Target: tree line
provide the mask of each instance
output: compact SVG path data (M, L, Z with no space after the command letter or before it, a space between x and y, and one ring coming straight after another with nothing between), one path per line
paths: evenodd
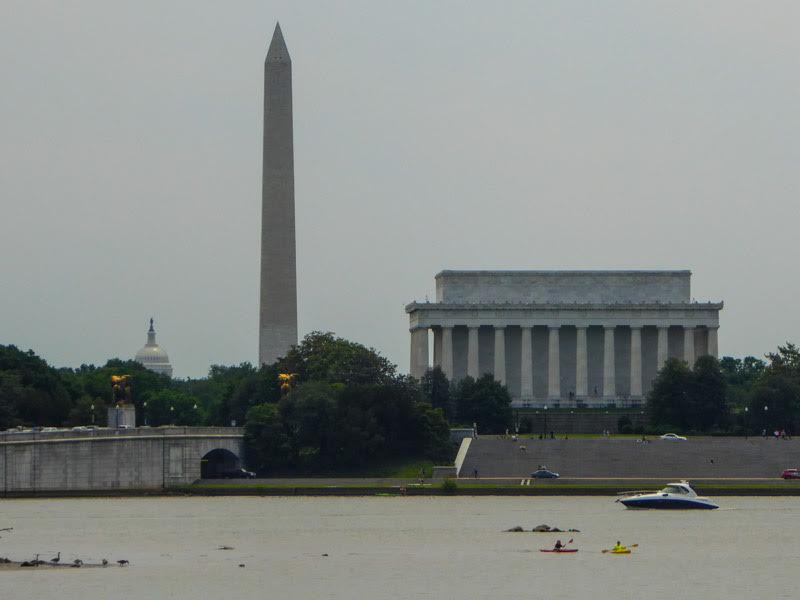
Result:
M741 359L726 357L719 360L708 355L698 358L692 370L686 362L675 359L668 360L657 376L647 400L647 410L651 426L656 429L703 433L750 434L776 430L797 431L800 424L800 348L788 342L762 360L751 356Z
M252 454L265 469L331 469L357 462L357 456L378 458L408 453L434 458L446 453L446 427L477 425L482 433L505 433L513 421L509 391L490 375L450 382L439 367L430 370L418 381L397 373L397 367L371 348L325 333L313 332L273 364L257 368L248 363L232 366L212 365L206 378L180 380L153 373L134 361L111 359L104 366L83 365L75 369L52 367L33 352L0 345L0 429L19 426L105 425L107 407L112 403L111 375L132 375L132 397L139 425L245 425ZM750 356L743 359L700 357L691 370L685 362L669 359L658 375L646 400L651 429L719 433L741 433L777 429L797 430L800 420L800 350L788 343L762 360ZM289 388L281 390L281 373L294 376Z
M431 372L422 383L398 373L396 366L371 348L325 333L313 332L273 364L256 368L248 363L232 366L212 365L206 378L179 380L151 372L135 361L112 359L102 366L83 365L75 369L52 367L33 352L0 345L0 428L47 426L106 425L107 408L112 404L111 375L130 375L132 379L132 401L137 409L137 425L245 426L250 463L261 471L316 472L346 468L395 457L412 457L446 461L452 453L449 437L449 423L486 423L485 431L502 430L510 419L510 398L506 389L488 376L476 381L467 379L453 389L439 368ZM282 390L280 374L291 375L291 383Z

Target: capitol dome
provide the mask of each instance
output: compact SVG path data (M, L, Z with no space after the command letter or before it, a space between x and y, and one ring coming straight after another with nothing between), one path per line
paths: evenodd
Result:
M150 320L150 327L148 331L146 345L137 352L134 360L153 372L166 375L172 377L172 368L167 353L156 342L152 317Z

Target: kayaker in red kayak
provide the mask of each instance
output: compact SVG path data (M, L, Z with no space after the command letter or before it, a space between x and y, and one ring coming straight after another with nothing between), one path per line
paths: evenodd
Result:
M570 539L567 543L562 543L560 539L558 539L553 549L540 549L540 552L549 553L576 553L578 550L574 548L567 548L567 545L573 542L573 539Z

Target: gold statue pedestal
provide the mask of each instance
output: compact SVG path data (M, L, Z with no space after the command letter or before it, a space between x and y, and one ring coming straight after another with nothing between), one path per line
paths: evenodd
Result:
M135 406L126 404L126 405L114 406L108 407L107 419L108 428L132 429L136 427L136 411Z

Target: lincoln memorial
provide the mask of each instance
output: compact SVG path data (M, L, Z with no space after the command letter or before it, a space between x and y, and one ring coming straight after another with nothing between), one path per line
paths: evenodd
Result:
M489 374L508 387L514 406L550 407L637 406L648 392L659 369L668 358L679 358L693 366L697 357L706 354L717 356L720 302L694 302L690 295L690 271L443 271L436 276L436 302L413 302L405 308L410 320L411 346L411 374L418 379L433 365L439 366L451 381ZM429 331L432 335L433 360L431 366Z

